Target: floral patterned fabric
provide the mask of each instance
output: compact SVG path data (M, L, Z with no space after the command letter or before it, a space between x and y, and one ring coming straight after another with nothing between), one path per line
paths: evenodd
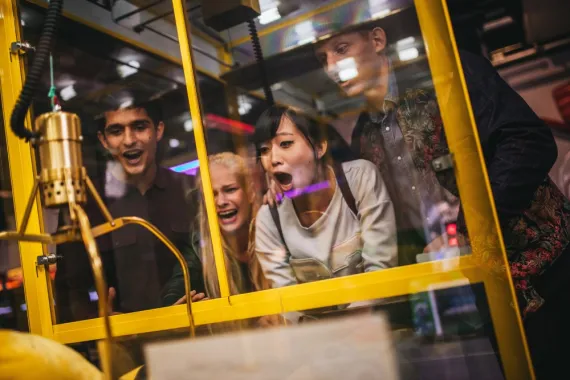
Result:
M534 278L544 273L561 254L570 242L570 203L551 180L547 177L536 191L531 206L518 217L511 220L501 220L502 230L510 266L511 274L518 294L519 302L523 315L537 310L545 301L537 292L532 284ZM449 154L441 117L435 95L422 90L408 90L398 102L395 111L398 124L402 132L424 191L436 198L442 197L450 202L459 195L454 173L450 171L435 174L431 166L432 160ZM381 134L373 130L374 124L369 124L360 130L360 139L361 155L375 163L381 170L385 160L385 156ZM493 271L502 273L505 269L502 263L494 262L487 254L488 262L484 263L485 267L492 267ZM472 246L486 246L472 241ZM485 256L484 252L480 259Z

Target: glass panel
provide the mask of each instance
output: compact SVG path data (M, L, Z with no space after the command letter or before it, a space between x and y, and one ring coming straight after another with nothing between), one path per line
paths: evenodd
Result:
M270 300L273 289L284 288L280 306L291 310L287 291L297 285L298 295L307 298L313 285L348 292L378 274L394 275L394 283L381 283L391 297L375 299L367 293L355 295L343 305L331 305L326 295L300 310L276 316L199 327L199 334L216 334L268 325L307 325L339 317L386 312L403 359L412 370L426 371L425 363L433 359L436 367L454 378L457 368L476 377L482 367L486 375L501 377L485 293L479 278L471 279L460 269L470 251L451 159L439 107L456 94L435 94L434 82L448 79L432 77L414 4L409 0L355 0L277 9L278 18L289 19L279 28L270 27L267 19L257 21L262 48L242 39L245 24L217 34L206 28L196 7L189 16L197 29L231 45L232 67L224 69L223 82L197 72L215 205L223 243L223 255L232 297L263 290ZM114 217L139 216L152 222L188 256L194 289L212 299L222 294L211 242L211 233L200 188L201 179L181 66L66 19L54 54L56 87L63 109L80 115L84 129L83 159L88 172ZM173 257L147 231L130 226L98 239L116 314L146 310L179 303L183 293L180 270ZM57 323L96 317L97 295L81 241L56 247L61 256L55 278ZM149 342L177 337L177 331L117 339L133 360L130 367L143 363L142 346ZM42 11L37 7L21 4L25 39L36 42ZM408 265L408 270L454 271L440 279L406 276L396 267ZM105 222L99 209L91 200L86 207L93 225ZM47 230L54 231L70 223L66 213L60 210ZM137 25L129 24L130 31L148 31L148 13L140 13ZM251 311L236 307L227 314L242 318L266 304L252 302ZM457 364L457 356L485 357L491 364L471 366L466 359ZM50 110L48 98L41 95L34 104L36 115ZM172 9L168 1L152 11L158 16ZM161 25L171 29L164 43L176 34L168 16ZM42 93L49 93L49 73L45 73ZM264 0L262 9L276 13ZM411 267L429 261L433 265Z
M415 372L436 371L440 377L460 375L502 378L484 285L458 271L460 261L442 260L471 255L447 139L439 108L452 94L436 94L425 46L413 1L354 0L328 7L326 2L301 8L281 17L283 25L257 22L263 60L256 59L255 46L245 33L247 25L236 26L227 33L236 67L221 75L234 92L243 128L233 134L248 134L247 148L233 153L251 152L244 161L229 155L211 157L212 181L229 270L228 274L233 294L298 285L316 281L393 269L400 266L430 262L455 272L456 280L439 285L434 278L410 280L406 294L396 297L328 306L283 315L292 325L380 311L387 313L392 331L398 331L400 355ZM270 189L277 193L278 206L260 205L264 196L272 195ZM253 186L257 191L256 198L246 199ZM212 141L208 141L209 154L215 153ZM273 97L277 106L263 99ZM243 163L247 165L249 174L244 175ZM203 250L202 258L212 254Z
M0 329L11 329L21 331L28 331L27 310L24 294L23 282L18 245L16 241L0 241ZM0 102L0 213L0 231L11 230L15 230L16 226L13 204L9 168L2 107L2 102Z
M189 112L183 73L175 55L171 60L147 52L138 47L68 19L62 19L53 55L55 84L58 101L64 111L75 113L81 118L83 141L83 164L113 218L135 216L151 222L183 253L190 267L192 288L200 294L205 293L201 264L197 247L209 245L209 241L201 238L195 224L201 197L195 176L198 166L192 122ZM126 313L168 306L178 302L185 295L180 267L174 255L147 230L137 225L130 225L99 237L97 241L104 267L113 313ZM56 323L64 323L97 317L97 294L84 244L80 241L62 244L54 248L61 257L57 264L54 285ZM227 117L223 82L204 74L198 74L198 80L205 114L219 118ZM44 8L21 2L23 37L33 44L37 43L43 20ZM68 208L46 209L46 229L53 233L71 224ZM46 71L33 106L36 116L50 111L50 74ZM105 222L103 212L90 195L85 208L93 227ZM66 7L72 13L76 11L70 2ZM211 140L216 140L216 130L212 130ZM107 12L108 21L112 23L111 13ZM122 32L121 25L114 28Z
M234 26L228 34L237 67L221 75L229 85L237 88L236 100L242 122L249 125L248 151L255 151L256 158L248 157L252 172L260 174L251 183L258 184L258 200L274 191L281 202L276 209L266 205L246 209L245 214L255 216L255 240L238 244L243 247L255 245L256 256L250 264L261 269L269 287L279 287L461 256L470 253L450 154L439 109L442 99L437 98L416 11L412 1L394 1L354 0L334 6L328 3L304 6L283 15L285 7L278 7L276 18L290 21L277 28L262 15L257 25L263 58L256 56L254 42L242 38L245 25ZM238 209L238 200L223 196L220 207ZM277 105L272 107L258 95L273 96ZM228 242L237 238L229 232L223 234ZM214 175L214 187L223 180Z

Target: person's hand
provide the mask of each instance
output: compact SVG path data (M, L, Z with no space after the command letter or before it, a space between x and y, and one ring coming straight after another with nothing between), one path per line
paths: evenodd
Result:
M263 328L267 328L275 326L283 325L284 324L281 319L280 316L276 315L266 315L268 316L263 316L258 319L257 322L258 327Z
M208 299L204 293L198 293L194 290L192 290L190 294L191 295L191 299L193 303L196 302L203 300L207 300ZM178 305L186 303L186 294L182 297L173 304L174 305Z
M423 253L436 252L441 251L444 247L448 238L445 234L437 237L424 248ZM457 246L461 247L466 245L466 241L465 237L461 234L457 233L456 237L457 241Z
M122 314L118 312L113 311L113 304L114 300L116 297L116 291L114 287L110 287L108 291L107 305L108 313L110 316Z
M274 179L270 179L269 182L268 190L264 196L263 199L263 204L267 204L271 207L274 207L275 205L280 203L280 200L283 195L281 189L278 185Z

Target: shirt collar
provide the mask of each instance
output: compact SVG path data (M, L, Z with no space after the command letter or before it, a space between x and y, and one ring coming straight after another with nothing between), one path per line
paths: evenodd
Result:
M396 77L393 70L392 63L391 59L388 58L389 72L388 84L388 88L387 93L384 99L383 107L383 111L370 111L369 114L371 121L375 123L382 122L387 116L390 110L394 108L397 104L399 95Z
M156 176L153 185L159 188L160 189L166 189L168 185L169 179L169 174L170 174L168 169L158 166Z
M165 190L168 187L170 178L168 169L157 166L157 172L155 178L153 182L149 188L149 190L154 187L155 187L161 190ZM138 190L135 186L128 184L127 186L128 192L138 192Z

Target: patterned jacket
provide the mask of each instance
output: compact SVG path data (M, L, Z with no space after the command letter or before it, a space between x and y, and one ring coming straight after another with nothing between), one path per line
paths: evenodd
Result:
M544 298L538 293L533 285L534 280L545 273L556 259L570 246L570 203L547 175L557 156L556 145L549 129L528 106L521 97L504 82L487 60L462 52L461 59L486 164L505 243L512 276L523 315L536 310L544 303ZM422 185L433 193L450 193L458 197L459 193L453 173L435 173L430 165L433 159L450 154L437 101L432 94L421 90L407 90L397 102L396 117ZM376 162L381 168L382 146L370 146L370 135L375 124L364 123L356 126L353 135L353 147L356 140L360 157ZM486 267L504 271L500 263L486 262ZM461 210L458 219L459 230L466 233ZM484 253L478 258L490 261L492 256Z

